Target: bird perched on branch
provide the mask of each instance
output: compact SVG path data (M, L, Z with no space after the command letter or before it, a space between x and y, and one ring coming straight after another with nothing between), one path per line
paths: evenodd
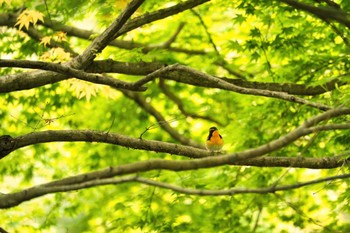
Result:
M211 127L209 130L209 134L207 138L206 145L206 147L209 151L218 152L221 150L224 144L224 141L222 137L219 133L217 128L215 127Z

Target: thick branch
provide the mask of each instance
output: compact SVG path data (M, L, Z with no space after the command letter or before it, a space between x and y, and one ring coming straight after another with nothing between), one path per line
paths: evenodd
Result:
M226 81L237 86L246 88L272 91L279 92L284 92L293 95L319 95L329 91L333 90L337 87L342 86L348 83L339 79L334 79L328 82L321 85L313 86L309 86L304 84L282 83L260 82L256 82L239 79L234 79L222 77L221 79ZM157 77L157 75L171 71L176 73L176 70L172 70L172 66L166 68L164 64L156 63L157 62L149 63L144 62L138 63L129 63L119 62L111 60L103 60L99 61L95 61L87 70L87 71L95 73L121 73L133 75L147 75L153 72L155 73L152 76L145 79L141 79L138 83L139 87L143 85ZM201 86L199 82L191 79L189 84ZM205 84L208 85L212 85L208 87L216 87L211 84ZM181 72L178 72L180 76Z
M0 226L0 233L10 233L8 232L2 228Z
M337 87L347 85L347 82L336 79L332 80L321 85L311 86L305 85L305 84L283 83L260 82L248 81L241 79L221 78L225 81L240 87L248 88L253 89L267 90L277 92L282 92L287 93L293 95L311 95L309 96L319 95L333 90Z
M91 82L99 84L108 85L115 88L122 88L132 90L138 90L140 91L145 90L145 87L140 87L138 83L130 83L111 78L105 75L101 76L97 79L95 75L87 74L83 71L78 70L65 66L61 64L32 61L23 61L17 60L13 61L9 60L1 60L0 66L31 68L49 70L62 73L58 74L50 72L39 71L31 72L27 72L9 75L5 75L0 78L0 93L12 92L13 91L29 89L57 82L71 78L71 77L62 74L66 74L73 76L76 74L82 79ZM94 61L86 70L93 73L108 73L106 72L120 73L134 75L146 75L165 66L155 62L148 63L144 62L135 63L119 62L110 59L106 60Z
M11 194L0 195L0 207L7 208L17 205L22 202L46 194L52 188L53 192L66 191L76 185L86 187L86 183L99 181L117 176L143 172L153 170L165 169L175 171L181 171L212 167L230 164L232 165L249 161L257 161L263 158L256 158L279 149L307 134L313 132L309 129L321 122L336 117L350 114L350 109L344 108L337 108L315 116L304 122L300 127L280 138L257 148L244 151L232 154L206 157L194 160L172 160L156 159L128 164L122 165L88 173L74 176L51 182L44 185L32 188L34 191L26 190ZM102 140L111 143L129 145L133 140L138 140L139 146L143 145L143 149L152 145L157 149L161 148L162 142L146 141L138 139L134 139L119 135L113 134L90 131L80 131L77 133L73 131L46 131L44 132L36 132L13 139L9 136L2 136L6 142L10 142L11 150L25 146L35 143L54 141L95 141ZM313 161L311 166L322 166L327 160L331 162L332 158L322 159L320 163ZM347 162L347 159L343 160L336 156L334 162L340 166ZM173 144L167 144L176 150L179 148L186 153L186 147ZM237 191L229 190L220 191L220 195L232 195ZM269 191L274 192L282 189L275 186L264 191ZM193 150L201 154L210 153L192 147L191 151ZM299 161L300 158L296 158L290 166L295 166ZM296 184L288 187L301 187L306 185ZM1 148L0 152L10 152ZM196 194L196 190L193 194L203 195L202 192ZM209 191L208 195L216 195ZM6 147L9 148L9 143L5 143ZM113 141L116 137L119 141ZM308 158L304 158L301 160L308 160ZM322 131L322 128L317 129Z
M138 149L150 151L161 152L172 154L181 155L194 158L199 158L212 155L210 153L204 150L182 145L158 141L148 140L144 140L130 137L119 134L109 133L99 131L85 130L59 130L57 131L49 131L35 132L14 138L11 140L5 139L13 144L9 150L7 149L0 148L0 158L2 158L8 154L17 149L31 145L40 143L57 142L99 142L119 145L128 148ZM0 136L0 146L2 145Z
M96 56L96 54L101 52L108 44L118 36L117 34L131 16L145 0L132 0L128 5L122 12L114 22L103 32L93 40L91 44L87 47L83 53L77 57L73 59L71 63L74 68L84 69L93 61Z
M73 77L90 82L97 84L107 85L114 88L121 88L136 91L143 91L147 89L144 87L137 87L132 83L123 81L103 75L87 73L81 70L78 70L61 64L37 61L21 60L6 60L0 59L0 67L17 67L35 69L49 70L65 75L71 76L64 79L74 78Z
M159 76L176 81L194 85L199 86L210 87L214 87L235 92L242 94L245 94L261 96L276 98L288 101L302 104L322 110L327 110L331 109L330 107L322 104L316 103L282 92L271 91L267 90L253 89L242 87L232 84L224 80L185 66L176 64L164 68L163 72L159 74Z
M166 8L153 12L142 15L131 20L127 23L124 26L117 34L118 36L147 24L158 20L163 19L168 17L193 8L206 2L211 1L209 0L189 0L170 7Z
M109 60L96 60L88 67L86 69L87 72L96 73L115 73L131 75L147 75L153 72L166 66L167 65L156 62L123 62L115 61L111 59L107 59Z
M329 128L327 125L321 126L317 126L318 123L337 117L350 114L350 109L346 108L337 108L318 115L307 120L299 127L287 134L273 141L253 149L226 155L222 155L208 158L202 158L212 155L211 153L203 150L165 142L144 140L133 138L118 134L106 133L97 131L85 130L74 130L52 131L35 132L15 138L8 136L2 136L6 142L4 148L0 148L1 159L16 149L39 143L62 141L74 141L97 142L102 142L119 145L129 148L140 149L182 155L194 158L201 158L205 159L200 164L196 164L199 160L195 162L196 168L211 166L216 166L235 163L235 162L255 158L272 152L282 148L300 138L308 134L325 130L336 129L350 129L350 124L345 124L341 126L332 124ZM0 139L0 146L2 142Z
M62 131L49 131L35 132L15 138L11 138L10 136L0 136L0 150L2 158L13 151L27 146L41 143L58 142L96 142L112 144L135 149L166 153L183 156L191 158L203 158L212 156L213 154L205 150L194 148L193 147L158 141L148 140L142 140L118 134L87 130L82 130L78 131L74 130L66 130ZM293 157L263 157L251 159L235 161L230 162L231 165L253 166L262 167L289 167L321 169L327 169L342 166L347 159L346 158L347 154L331 157L315 158ZM154 163L168 163L168 160L158 160ZM144 165L135 165L133 166L141 167ZM350 129L349 125L346 129ZM237 156L242 152L238 152Z
M318 7L317 7L303 3L293 0L281 0L281 2L283 2L297 9L299 9L310 13L322 19L329 19L334 20L344 25L350 29L350 20L349 15L345 12L339 9L334 8Z
M96 56L96 54L104 49L110 41L114 39L116 34L141 4L145 0L133 0L110 26L93 41L83 53L83 54L78 56L69 62L68 66L70 66L73 68L84 69L87 65L91 63ZM12 75L4 76L0 81L0 87L5 90L0 90L0 92L7 92L15 90L22 90L57 82L67 78L65 75L58 74L54 74L51 72L32 72L27 75L24 74L20 75ZM112 84L120 85L121 83L117 84L113 79L108 79L107 77L103 79L104 81L108 80L107 83ZM100 79L96 76L93 81L99 81ZM26 80L21 78L26 75ZM70 70L71 73L75 71Z
M18 192L0 195L0 207L1 209L13 207L21 203L47 194L61 192L65 192L89 188L104 185L114 185L129 182L135 182L171 190L176 192L190 195L211 196L219 196L228 195L230 196L238 194L245 194L249 193L260 194L274 193L280 191L284 191L296 189L307 186L330 181L348 179L350 174L343 174L314 180L287 185L273 186L265 188L235 188L219 190L210 190L186 188L145 178L135 176L116 178L95 179L88 181L83 181L70 184L59 184L57 180L53 186L53 183L48 183L32 187ZM79 175L83 176L84 174Z
M182 66L178 69L179 65L173 65L166 67L162 64L154 62L149 63L143 62L135 63L121 62L110 60L106 60L94 61L87 69L88 72L99 73L120 73L134 75L148 75L134 83L128 83L104 76L102 78L96 79L94 75L88 78L89 74L85 75L83 71L78 72L71 68L59 64L45 63L33 61L31 65L29 61L19 61L17 66L17 61L1 61L2 66L11 66L31 68L37 68L55 71L73 76L79 74L81 79L99 84L108 85L112 87L133 90L144 90L143 85L161 76L176 81L198 86L217 88L236 91L243 94L248 90L248 92L254 94L256 89L257 94L274 98L275 92L280 92L280 98L301 103L308 102L311 106L323 109L329 107L322 105L314 104L300 98L285 94L310 95L317 95L332 90L337 86L345 85L346 83L338 80L334 80L324 84L312 87L298 84L287 84L257 82L253 82L237 79L220 78L224 81L235 86L235 89L217 84L218 78L204 74L198 71ZM0 79L0 93L10 92L20 90L25 90L61 81L70 78L65 75L48 72L38 71L40 72L28 72L3 76ZM209 81L208 76L212 78ZM203 77L202 79L197 77Z

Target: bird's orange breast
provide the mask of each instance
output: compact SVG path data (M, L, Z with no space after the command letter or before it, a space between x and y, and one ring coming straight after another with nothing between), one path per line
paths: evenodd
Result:
M219 133L217 132L219 131L214 131L211 137L207 142L208 145L223 145L223 139L221 138Z

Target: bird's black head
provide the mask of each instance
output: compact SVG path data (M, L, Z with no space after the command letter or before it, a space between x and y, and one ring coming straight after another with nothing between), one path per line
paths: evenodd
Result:
M212 131L219 130L215 127L210 127L209 132L214 132Z
M208 140L212 137L213 133L213 132L219 130L215 127L210 127L209 132L209 136L208 134L207 140ZM222 138L220 134L219 136Z

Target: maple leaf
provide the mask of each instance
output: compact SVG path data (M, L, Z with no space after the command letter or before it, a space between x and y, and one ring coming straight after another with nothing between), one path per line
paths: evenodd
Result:
M71 59L70 54L64 51L64 49L60 48L53 48L52 51L52 53L55 58L55 60L61 61L61 62L70 60Z
M73 91L78 99L81 99L85 97L88 102L90 101L92 97L95 97L101 88L98 86L91 84L85 82L77 79L72 79L68 81L68 82L70 86L69 90Z
M41 57L42 60L47 61L51 61L49 62L55 61L62 62L67 61L71 59L70 54L66 52L61 48L53 48L43 54Z
M62 31L60 31L55 34L57 38L58 41L66 41L66 33Z
M37 22L39 20L43 22L44 22L44 16L41 12L33 10L28 13L31 15L33 24L35 25Z
M46 36L42 38L41 37L41 41L40 44L44 44L45 48L48 43L50 46L51 36Z
M39 20L43 22L44 20L44 15L40 12L33 10L24 10L17 18L17 22L14 26L19 25L19 27L20 31L23 26L27 29L29 28L30 23L33 23L34 26L38 21Z

